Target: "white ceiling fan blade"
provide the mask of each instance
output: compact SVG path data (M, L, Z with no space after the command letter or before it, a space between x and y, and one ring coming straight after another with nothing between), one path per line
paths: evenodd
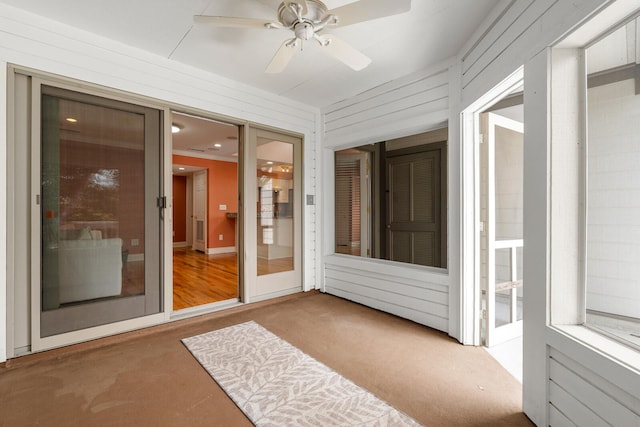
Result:
M282 26L278 23L273 22L266 19L241 18L233 17L199 15L194 15L194 23L212 24L211 25L222 27L243 28L282 28Z
M408 12L411 8L411 0L360 0L329 11L329 13L337 16L339 21L337 26L346 26L366 21Z
M297 38L293 38L285 41L278 50L273 57L266 69L265 72L273 74L278 73L284 70L294 55L297 51L297 47L299 42Z
M371 63L371 59L345 42L331 34L321 35L316 37L322 51L337 59L356 71L362 70Z

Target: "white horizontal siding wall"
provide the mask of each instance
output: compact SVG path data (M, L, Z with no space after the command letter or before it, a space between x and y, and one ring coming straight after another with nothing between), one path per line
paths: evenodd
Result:
M448 306L449 302L448 287L448 275L444 272L426 272L424 267L398 265L390 262L350 256L335 255L324 258L324 288L326 292L417 322L441 331L448 331Z
M447 125L449 100L448 69L452 62L448 60L429 68L428 70L393 81L370 90L355 97L332 105L323 109L324 121L323 147L330 148L348 145L353 146L416 134Z
M316 192L316 147L319 113L316 108L286 99L129 46L16 9L0 3L0 64L1 70L0 97L0 155L1 169L6 170L7 125L6 121L7 89L6 68L9 63L123 91L157 100L159 105L181 105L245 121L304 134L304 152L305 156L304 191L310 195ZM317 283L317 241L315 237L317 217L315 205L305 206L304 243L304 289L316 288ZM4 311L6 307L7 279L3 273L0 279L0 362L6 360L6 328ZM6 242L6 192L1 192L0 197L0 237ZM0 251L0 264L5 264L4 246ZM3 173L0 184L6 179Z
M600 0L566 1L562 0L503 0L495 10L495 14L485 24L462 52L460 56L462 67L463 106L469 105L517 69L535 55L557 40L584 19L592 11L608 2Z
M549 228L552 209L548 194L551 177L549 140L552 120L550 115L549 92L550 67L547 48L611 2L602 0L563 1L559 0L505 0L461 53L459 69L460 107L451 111L451 128L462 110L474 102L523 65L525 78L525 168L524 233L525 243L524 278L527 288L524 304L524 350L523 405L526 414L538 425L640 425L638 393L640 389L640 373L629 365L606 355L567 334L558 333L549 327L549 305L553 295L556 305L572 305L579 304L578 292L549 295L551 277L550 256L562 252L562 248L552 245ZM630 350L630 360L638 359L637 352ZM451 283L452 292L457 284ZM574 227L569 221L565 226Z
M603 376L601 372L590 369L563 353L552 347L549 353L549 424L553 426L640 426L640 396L635 392L628 392L609 379Z
M348 256L334 255L334 188L333 149L348 146L354 146L384 141L416 134L446 126L449 110L449 69L453 61L448 60L420 72L380 86L352 98L327 107L323 110L324 128L322 143L324 149L323 182L324 226L323 291L403 317L445 332L449 331L448 313L449 307L449 279L446 270L431 269L386 261Z

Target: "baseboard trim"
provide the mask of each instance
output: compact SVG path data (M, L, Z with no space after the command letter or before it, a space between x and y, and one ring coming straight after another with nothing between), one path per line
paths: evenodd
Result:
M230 247L212 248L207 248L206 253L210 255L215 254L220 254L235 253L237 250L235 246L234 247Z
M173 242L173 247L176 248L189 247L190 245L189 246L188 242Z

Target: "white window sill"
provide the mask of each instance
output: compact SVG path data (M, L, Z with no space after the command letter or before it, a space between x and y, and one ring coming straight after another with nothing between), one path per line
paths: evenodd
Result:
M597 354L597 359L601 361L608 361L626 370L629 369L636 372L640 381L640 351L625 345L594 330L582 325L552 325L549 329L556 334L551 333L549 337L549 341L551 345L558 344L558 347L566 347L566 343L560 343L561 337L568 338L579 345L588 349ZM591 360L594 362L598 362L598 360Z

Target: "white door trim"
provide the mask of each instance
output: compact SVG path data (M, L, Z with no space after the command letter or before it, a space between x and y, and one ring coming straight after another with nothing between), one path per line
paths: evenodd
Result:
M461 214L462 222L461 226L462 238L460 273L461 294L460 307L461 329L460 339L463 344L472 345L481 345L480 323L481 315L480 266L480 190L479 173L480 113L484 111L521 85L524 79L524 67L521 67L503 81L461 112L461 189L462 199Z

